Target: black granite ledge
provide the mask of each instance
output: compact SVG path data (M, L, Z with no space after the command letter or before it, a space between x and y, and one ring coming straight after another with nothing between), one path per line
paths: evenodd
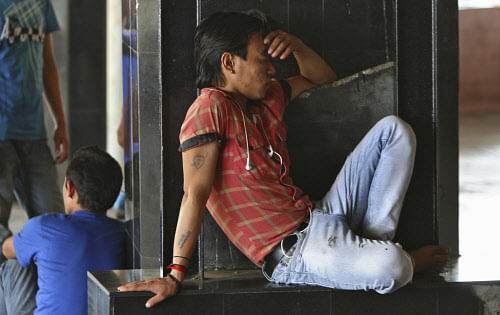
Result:
M133 281L150 279L160 276L160 270L130 270L98 271L88 272L89 302L89 314L249 314L369 314L482 314L483 303L474 290L475 286L487 285L500 286L500 280L460 281L459 258L451 263L448 271L438 276L417 275L411 283L396 292L386 295L381 295L374 292L336 290L317 286L297 285L285 285L269 283L258 270L224 271L206 271L206 279L189 279L184 282L182 292L149 310L144 307L145 301L153 295L149 292L120 292L116 290L119 285ZM262 310L256 311L257 306L263 306ZM484 269L475 270L484 274Z
M288 291L292 292L313 291L331 291L331 289L317 286L301 285L287 285L271 283L264 278L260 270L240 270L236 271L205 271L205 279L201 280L196 276L184 281L181 295L206 294L223 293L227 291L236 292ZM460 263L465 259L461 257L452 260L444 273L438 275L422 274L417 274L411 283L406 286L412 288L433 288L460 287L474 285L500 285L500 272L493 270L489 273L490 277L486 279L484 268L478 265L472 270L460 269ZM161 272L156 269L131 269L129 270L95 271L88 273L89 280L93 281L110 294L129 294L117 291L117 287L128 282L144 280L159 277ZM152 294L144 292L144 296Z

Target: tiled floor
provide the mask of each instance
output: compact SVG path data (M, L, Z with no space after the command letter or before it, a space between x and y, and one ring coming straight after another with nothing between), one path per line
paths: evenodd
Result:
M459 205L459 251L462 256L455 268L457 280L464 281L476 280L474 281L500 279L500 271L498 271L498 263L500 256L498 249L500 213L500 112L491 112L487 113L461 114L459 123L460 133L459 180L460 184ZM500 286L485 284L474 286L475 293L484 302L484 314L500 314Z
M480 257L485 260L493 260L498 262L500 258L500 253L498 249L500 213L500 112L461 115L459 125L460 145L459 170L460 192L459 196L460 248L461 255L472 257Z

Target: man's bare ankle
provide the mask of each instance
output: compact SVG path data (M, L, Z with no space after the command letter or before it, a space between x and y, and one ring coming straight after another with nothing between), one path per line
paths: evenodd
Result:
M416 250L410 252L415 264L414 269L414 273L421 272L442 272L446 265L449 261L449 255L451 251L450 247L445 245L429 245L420 248Z

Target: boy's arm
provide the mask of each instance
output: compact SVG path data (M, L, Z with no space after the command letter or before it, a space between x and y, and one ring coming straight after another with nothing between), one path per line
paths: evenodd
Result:
M2 246L2 252L4 256L8 259L15 259L16 257L16 255L13 243L13 236L11 236L6 239L5 240Z
M281 30L277 30L269 33L264 39L264 44L269 45L268 54L274 58L278 57L283 60L293 53L299 67L300 75L286 79L291 88L291 95L290 99L293 99L304 91L318 85L326 83L333 82L336 78L336 74L324 60L301 40L297 37Z
M174 242L174 256L173 263L180 264L187 266L190 261L182 257L190 258L196 243L201 227L203 216L207 201L211 191L216 169L219 151L218 142L212 142L191 149L182 153L184 178L184 194L181 205L177 225ZM170 278L166 277L130 283L119 287L118 291L150 291L157 294L145 303L148 308L177 293L177 288L174 282ZM172 270L171 274L182 283L185 275L181 272L177 270Z

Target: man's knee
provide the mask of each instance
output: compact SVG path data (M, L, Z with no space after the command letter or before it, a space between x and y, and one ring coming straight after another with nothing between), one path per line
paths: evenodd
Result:
M402 140L413 150L416 148L416 136L414 132L412 127L405 121L399 117L394 115L390 115L381 119L378 123L390 129L394 134L396 136Z
M389 254L385 256L383 260L379 265L378 274L380 283L384 285L375 290L379 293L384 294L392 292L402 287L412 280L413 274L413 264L409 254L396 245L388 250Z

